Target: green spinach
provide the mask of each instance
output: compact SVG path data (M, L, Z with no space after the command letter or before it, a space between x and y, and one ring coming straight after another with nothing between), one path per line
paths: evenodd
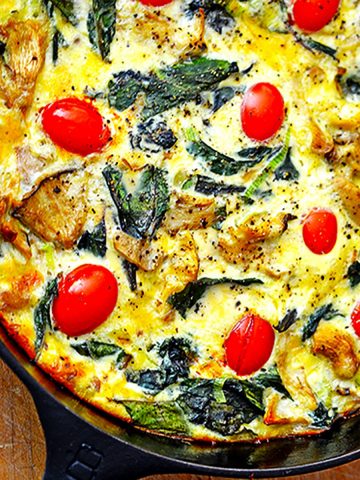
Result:
M360 282L360 262L358 261L354 261L349 267L347 271L347 277L352 288L356 287Z
M227 1L219 0L191 0L186 7L186 12L191 16L197 13L201 9L204 11L206 22L209 27L213 29L217 32L221 34L224 28L232 28L235 24L233 16L227 11L226 7Z
M107 60L109 56L112 41L115 35L116 17L116 0L92 0L92 9L89 14L87 23L90 41L95 48L99 51L103 60Z
M57 8L68 21L74 25L78 24L77 23L77 18L75 12L75 1L73 0L45 0L45 4L48 9L48 5L51 4Z
M130 107L135 101L139 93L144 90L146 78L139 72L128 70L114 74L108 85L108 100L110 107L116 108L117 110L122 111Z
M311 314L308 321L304 327L302 333L302 341L305 341L313 336L321 320L327 321L337 316L343 316L338 310L334 309L332 304L330 303L324 305L316 310L313 314Z
M291 147L289 147L287 154L284 160L274 172L276 180L293 181L297 180L300 176L299 172L294 165L291 158Z
M120 369L124 368L132 358L131 355L127 354L123 348L117 345L111 343L101 342L94 340L86 340L88 341L78 344L72 344L71 347L80 355L92 358L93 360L97 360L104 357L111 356L117 354L116 363L117 367Z
M209 177L202 175L198 175L192 178L195 182L194 186L194 190L199 193L210 196L211 195L215 196L236 193L240 193L244 191L245 187L241 185L235 185L219 182Z
M171 295L167 301L171 305L178 311L183 318L185 318L187 311L195 305L209 287L221 284L230 284L243 286L247 286L255 284L263 284L262 280L254 278L232 279L226 277L220 278L207 278L206 277L190 283L181 291Z
M152 238L161 223L169 205L169 188L166 179L166 173L164 170L151 166L142 171L137 190L132 193L128 193L125 186L122 181L123 173L111 166L107 166L103 172L104 177L108 186L112 198L117 208L120 224L123 231L137 239Z
M298 314L297 309L294 309L287 311L284 317L279 321L278 325L274 327L279 333L281 333L287 330L298 320Z
M81 237L77 245L80 250L86 250L90 251L94 255L98 257L105 257L107 249L106 242L106 229L105 220L103 219L94 229L92 232L86 231Z
M35 350L38 354L43 345L45 334L47 328L52 328L51 317L51 306L54 299L58 294L58 282L57 278L53 279L54 280L49 281L45 289L45 293L35 308L34 313L34 321L36 337L35 342Z
M130 288L131 291L136 291L137 289L137 278L136 273L138 269L138 267L134 264L125 259L122 260L122 265L125 271L126 275Z
M333 423L334 419L334 415L331 415L329 411L322 402L320 402L314 412L312 412L311 416L313 420L312 422L312 426L320 428L327 428Z

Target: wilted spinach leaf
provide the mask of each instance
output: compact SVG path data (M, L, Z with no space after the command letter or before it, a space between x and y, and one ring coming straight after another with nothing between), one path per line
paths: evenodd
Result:
M103 219L94 229L92 232L86 231L81 237L78 243L78 248L81 250L87 250L94 254L95 256L100 257L105 257L107 249L106 244L106 229L105 220Z
M138 269L138 267L134 264L123 258L122 263L123 267L125 271L130 288L131 291L136 291L137 289L137 280L136 273Z
M218 33L222 33L223 28L231 27L235 25L234 19L230 13L225 9L227 1L217 0L192 0L186 7L187 14L193 15L197 13L201 9L204 11L207 25L212 28Z
M184 434L188 433L188 424L183 411L177 403L173 401L165 402L153 402L153 403L137 401L131 401L127 400L121 402L124 406L134 423L134 424L150 430L168 434Z
M181 316L185 318L187 310L193 307L206 291L206 289L212 286L226 283L243 286L248 286L254 284L263 284L262 280L254 278L232 279L226 277L215 279L217 278L207 278L205 277L201 279L190 283L181 291L170 296L167 301L171 305L179 312Z
M256 158L248 160L239 160L228 156L217 151L201 140L197 134L191 129L187 131L187 137L189 142L186 148L188 152L195 157L206 163L211 172L221 175L228 176L233 175L244 169L250 168L260 162L262 158Z
M312 53L317 52L323 53L333 58L336 58L336 55L337 51L331 47L328 46L316 41L310 37L301 35L293 30L292 29L292 33L293 33L296 40L298 42L302 45L308 50L312 52Z
M75 1L73 0L45 0L45 2L44 2L47 7L47 9L50 3L57 7L63 15L68 21L74 25L78 24L77 23L77 20L75 12Z
M35 351L38 353L41 348L42 347L46 329L52 327L51 322L51 306L54 299L58 294L58 282L57 277L49 282L46 287L45 292L43 296L35 308L34 313L34 321L36 337L35 342Z
M235 94L235 89L232 87L227 86L219 89L215 90L213 94L213 104L212 111L214 112L218 111L221 107L234 98Z
M284 317L279 321L278 325L274 327L277 331L281 333L285 331L298 320L298 314L297 309L294 309L287 311Z
M288 398L292 398L286 389L278 372L276 366L272 366L265 372L260 373L251 379L251 382L264 389L270 387L271 387Z
M360 74L356 72L352 73L343 75L337 75L336 79L340 86L342 93L345 98L352 99L356 101L360 100Z
M126 373L127 380L155 393L160 391L183 378L188 378L190 365L195 356L195 352L189 340L179 337L173 337L165 340L158 348L158 355L162 360L159 369L135 370L128 370Z
M109 105L120 111L124 110L131 106L135 101L138 95L144 88L144 83L146 79L141 73L131 70L126 70L113 75L113 79L108 83L108 97Z
M342 316L338 310L334 309L332 304L330 303L324 305L316 310L313 314L311 314L307 323L303 328L302 337L302 341L309 339L315 332L321 320L327 321L337 316Z
M228 194L236 193L240 193L244 191L245 187L241 185L236 185L226 184L222 182L219 182L209 177L201 175L194 176L195 183L194 188L196 192L201 193L205 195L215 195L213 196Z
M115 34L116 18L116 0L92 0L92 8L89 13L87 24L90 42L97 48L100 53L103 60L107 59L110 53L111 44Z
M171 129L166 124L164 121L158 121L152 118L145 122L140 124L136 128L136 130L130 133L131 144L132 148L136 148L146 152L151 152L156 153L162 150L168 150L176 143L177 139Z
M350 286L353 288L359 284L360 282L360 262L356 261L349 266L347 273L347 277L349 280Z
M117 208L121 227L124 232L138 239L146 238L152 238L155 232L160 225L169 205L169 193L168 184L166 180L166 172L158 168L151 166L142 171L139 183L136 191L132 193L128 193L125 186L122 181L122 172L109 165L104 169L103 174L114 202Z
M77 351L80 355L90 357L93 359L97 359L112 355L119 352L123 350L122 348L116 345L111 343L101 342L94 340L89 340L79 344L72 344L71 347Z
M313 418L312 426L320 428L326 428L330 426L333 422L334 418L334 416L330 415L330 413L322 402L320 402L317 407L315 411L311 413L311 417Z
M291 147L289 147L287 154L284 160L275 171L275 179L278 180L292 181L298 179L300 174L299 173L292 162L291 157Z

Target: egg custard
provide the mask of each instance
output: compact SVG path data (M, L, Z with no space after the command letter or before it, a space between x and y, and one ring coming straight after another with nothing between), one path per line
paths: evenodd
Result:
M248 441L317 433L329 428L337 418L356 413L360 405L360 262L358 258L360 234L360 9L358 0L269 1L265 0L3 0L0 5L0 308L2 325L44 371L85 401L129 423L156 434L208 441Z

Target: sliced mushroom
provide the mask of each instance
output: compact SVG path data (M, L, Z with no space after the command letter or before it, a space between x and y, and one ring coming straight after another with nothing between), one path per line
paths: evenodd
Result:
M114 239L114 247L125 259L145 271L154 271L160 264L164 257L164 250L155 243L148 240L139 240L134 238L119 230Z
M0 292L0 311L15 310L27 307L31 301L31 295L35 287L41 284L43 277L38 271L35 270L13 278L8 288Z
M351 379L357 372L359 365L359 360L356 354L354 342L350 334L344 330L339 328L332 324L323 322L324 323L320 323L313 337L312 350L314 354L324 356L330 361L337 376L344 379Z
M40 172L46 164L46 160L40 157L33 154L28 146L22 146L15 149L18 170L22 178L23 183L27 185L31 185L33 175Z
M21 224L15 219L9 216L8 213L11 207L11 201L9 197L0 198L0 234L5 242L11 243L26 259L30 259L32 255L27 235L23 229L21 228Z
M178 194L174 203L167 213L163 224L165 229L174 234L182 230L192 230L205 228L212 225L216 220L215 203L213 199L205 197L197 197L189 195Z
M87 217L86 195L86 191L84 175L80 175L74 172L64 172L54 177L50 177L41 182L37 189L28 197L23 200L21 205L15 210L14 215L34 233L46 241L55 243L67 249L73 246L81 234Z
M352 220L358 225L360 225L360 188L352 182L344 177L339 176L335 178L334 183L336 189L339 195L343 205Z
M6 25L0 26L0 39L5 43L6 47L3 60L0 60L0 96L4 98L9 108L16 107L23 110L27 109L32 102L36 81L44 62L47 45L48 33L43 24L35 20L19 21L11 19Z
M332 138L328 133L323 131L317 123L313 120L311 120L311 125L312 141L311 148L314 153L321 155L325 155L329 153L333 150L334 146L334 142Z
M280 237L286 231L289 221L295 218L294 215L282 213L272 216L268 213L255 213L242 222L235 226L231 226L219 233L219 245L221 253L228 261L234 263L247 257L249 252L253 251L257 244L266 240L273 240Z

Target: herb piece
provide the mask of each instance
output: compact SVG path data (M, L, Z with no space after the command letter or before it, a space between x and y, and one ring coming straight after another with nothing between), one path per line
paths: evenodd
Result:
M300 174L298 170L297 170L292 162L291 157L291 147L289 147L287 154L284 160L275 171L275 180L293 181L298 179Z
M230 75L239 71L236 62L231 63L224 60L219 60L203 57L199 57L194 59L184 61L174 65L158 71L150 77L149 82L146 88L146 96L145 107L143 111L143 118L146 119L184 103L197 99L202 92L210 90L217 86L217 84L229 77Z
M333 423L334 417L332 414L331 416L329 411L322 402L320 402L315 410L315 411L310 414L313 419L312 426L320 428L327 428Z
M143 123L138 125L135 132L130 133L131 146L135 149L139 149L146 152L158 153L162 150L168 150L176 143L177 139L171 129L168 127L164 121L157 121L153 118Z
M138 95L144 88L145 77L139 72L131 70L126 70L113 75L113 79L108 83L108 99L110 107L116 108L117 110L122 111L131 106L135 101Z
M194 188L196 192L201 193L208 196L213 195L215 196L220 195L236 193L240 193L244 191L245 187L241 185L236 185L226 184L222 182L219 182L210 177L205 176L201 175L197 175L191 178L191 180L195 181Z
M353 288L357 286L360 282L360 262L356 261L349 266L349 267L347 271L347 277L349 280L350 286Z
M169 205L169 190L165 171L155 167L150 166L142 172L137 190L132 193L128 193L125 186L122 181L122 172L109 165L103 172L104 176L114 202L117 208L120 224L123 231L137 239L152 238L155 232L160 225Z
M226 9L226 1L218 0L192 0L186 7L187 13L191 16L197 13L201 8L204 12L207 25L213 29L217 32L221 34L223 29L232 27L235 24L234 19L230 13Z
M333 48L316 41L310 37L301 35L297 32L291 28L291 32L294 36L297 42L301 44L305 48L313 53L315 52L323 53L335 59L337 51Z
M74 0L45 0L45 3L48 9L49 2L50 3L54 6L60 10L60 11L67 20L74 25L78 24L77 23L77 19L75 13L75 4Z
M174 307L184 319L186 316L186 312L195 305L209 287L221 284L230 284L243 286L247 286L255 284L264 284L260 279L253 278L235 279L226 278L226 277L215 279L217 278L205 278L189 283L183 290L172 295L167 299L168 303Z
M216 230L221 230L223 222L224 222L227 217L227 211L226 206L221 206L223 207L219 207L216 211L216 221L210 226Z
M206 163L211 172L221 175L228 176L238 173L240 170L249 168L260 162L262 158L258 158L249 160L241 160L235 159L219 152L214 149L201 140L196 132L192 129L188 129L186 133L189 143L186 149L192 155L198 158Z
M360 101L360 74L358 72L342 75L340 74L335 77L339 85L341 90L344 97L356 101Z
M137 401L133 401L126 400L118 403L122 403L133 421L135 425L151 430L169 434L184 434L188 433L188 423L184 415L184 412L176 402L155 402L153 403Z
M270 173L274 172L279 165L283 162L286 157L289 148L290 134L290 129L288 129L285 139L284 145L279 149L278 148L274 149L270 157L269 157L267 166L263 169L259 176L254 180L246 190L244 194L244 199L251 199L251 197L259 188L269 175Z
M58 59L59 53L59 49L62 47L67 45L64 37L60 31L56 28L55 29L53 34L52 43L52 59L54 64L56 64Z
M125 271L130 288L131 291L136 291L137 289L137 280L136 273L138 269L138 267L134 264L125 259L122 260L122 265Z
M277 366L271 366L266 372L260 373L251 379L251 382L264 389L270 387L276 390L282 394L286 397L292 399L289 393L283 384L282 380L276 367Z
M225 87L215 90L213 94L213 104L212 111L214 112L218 111L221 107L234 98L235 94L235 89L232 87L227 86L229 87Z
M280 333L281 333L287 330L298 320L298 314L297 309L291 309L293 310L288 310L283 318L279 321L277 326L273 327Z
M93 359L99 359L108 356L113 355L118 352L122 350L122 348L114 344L96 341L94 340L89 340L80 344L72 344L71 347L77 351L81 355L89 357Z
M82 236L79 241L77 246L81 250L87 250L94 254L95 256L100 257L105 257L107 249L106 244L106 229L105 220L103 219L94 229L92 232L86 231Z
M5 53L6 49L6 44L4 42L0 41L0 55L2 58Z
M173 337L164 341L158 348L158 354L162 359L161 364L159 369L135 370L127 370L126 377L129 382L135 383L145 389L156 393L162 390L168 386L184 378L188 378L190 365L194 358L195 354L194 350L191 344L187 339L179 337Z
M116 15L116 0L92 0L92 9L89 14L87 24L89 35L89 39L93 46L97 48L100 53L103 60L107 60L109 56L111 44L115 35Z
M310 315L309 319L306 325L304 326L302 334L302 341L305 341L311 337L315 332L321 320L327 321L337 316L342 316L338 310L334 309L332 304L329 303L317 309L314 313Z
M52 328L51 319L51 313L50 311L52 303L54 299L58 294L58 282L57 277L48 283L45 289L45 293L35 308L34 313L34 320L36 337L35 342L35 351L38 353L42 347L45 335L46 328Z

